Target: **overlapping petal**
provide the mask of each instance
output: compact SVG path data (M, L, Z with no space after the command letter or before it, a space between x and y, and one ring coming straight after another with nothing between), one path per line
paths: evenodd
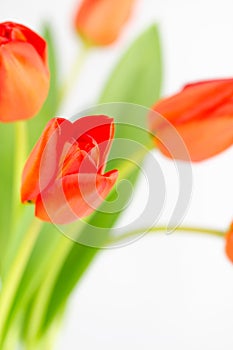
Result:
M39 193L45 189L54 178L58 169L59 163L59 159L62 151L63 145L61 137L61 126L65 127L69 122L62 118L54 118L49 121L44 130L40 138L34 147L25 165L23 172L22 178L21 195L21 199L23 203L29 201L34 202Z
M36 216L40 218L41 220L51 222L58 224L66 224L87 216L97 209L106 197L113 187L116 181L118 175L118 171L113 171L104 175L98 174L75 174L66 176L56 181L49 189L49 190L39 195L36 202Z

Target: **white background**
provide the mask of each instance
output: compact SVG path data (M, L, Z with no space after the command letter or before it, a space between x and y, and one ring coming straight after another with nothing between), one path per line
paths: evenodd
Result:
M192 350L196 349L211 350L231 350L233 346L233 265L229 263L224 254L224 242L217 238L180 234L167 236L161 234L146 237L124 248L105 251L100 254L71 299L57 350L127 349ZM186 82L198 79L233 76L233 0L214 1L210 0L187 1L183 0L138 0L137 7L131 20L118 43L107 49L94 52L87 62L85 72L81 77L80 82L62 111L63 115L69 116L96 101L102 85L114 64L125 48L139 32L153 22L159 23L162 35L165 67L164 95L175 92ZM192 201L184 221L188 224L224 229L229 225L232 218L232 205L233 191L232 186L233 170L232 166L233 148L223 154L201 164L193 166L194 184ZM43 17L53 23L60 52L61 76L67 71L78 46L71 24L74 10L77 6L76 0L42 0L37 2L29 0L8 0L0 4L0 21L15 20L38 30ZM171 162L156 154L172 190ZM137 193L137 207L142 202L143 188L142 183ZM124 218L125 222L132 218L132 208Z

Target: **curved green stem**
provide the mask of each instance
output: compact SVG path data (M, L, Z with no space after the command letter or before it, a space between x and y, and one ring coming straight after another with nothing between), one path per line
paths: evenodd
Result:
M134 230L126 233L121 236L111 240L109 243L112 244L122 242L127 239L130 238L136 238L137 236L138 235L143 233L144 231L144 235L148 233L159 233L163 232L167 233L174 232L183 232L197 234L205 234L219 237L224 238L225 234L225 231L216 230L208 228L189 227L187 226L173 227L157 226L159 227L143 228Z
M76 82L77 78L81 72L82 69L87 57L90 50L90 47L84 44L83 45L80 52L79 51L77 56L76 56L72 65L69 73L67 77L60 88L59 97L60 104L63 102L73 88Z
M3 341L5 328L9 313L13 304L15 296L26 266L30 258L32 251L34 245L37 239L43 223L35 218L31 224L22 241L20 247L16 256L12 264L2 288L0 296L0 340Z

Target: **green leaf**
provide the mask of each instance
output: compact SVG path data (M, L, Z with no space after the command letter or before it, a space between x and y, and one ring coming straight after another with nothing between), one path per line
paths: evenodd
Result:
M0 274L2 276L3 264L5 257L6 249L8 242L9 233L11 224L11 220L9 220L9 213L11 213L12 188L13 174L14 145L14 128L12 124L6 124L0 123L0 136L1 140L0 155L0 170L1 174L0 191L1 196L0 217L0 225L1 229L0 234L0 245L1 249L0 258Z
M138 104L149 107L160 97L161 79L161 56L158 31L156 26L153 25L148 29L136 40L123 57L118 64L108 82L100 99L100 103L115 102L126 102ZM146 110L138 112L137 108L133 106L131 108L121 104L101 106L88 111L97 114L101 111L106 112L115 117L116 125L116 138L117 142L113 144L112 152L109 156L113 158L108 167L112 168L124 169L131 164L122 165L124 161L116 159L116 155L121 153L126 154L127 159L135 160L135 150L139 147L132 142L137 141L140 147L144 145L151 147L151 141L146 131ZM57 279L43 322L41 332L44 332L66 301L72 291L100 249L88 247L80 244L74 243L69 253ZM100 234L100 242L96 234L96 244L103 243L110 231L103 228L113 227L121 214L121 209L119 212L112 214L96 212L89 219L81 234L81 238L84 242L88 243L95 231ZM137 179L139 173L137 168L133 167L125 177L134 185ZM114 189L108 199L108 203L104 204L101 209L104 210L105 206L112 205L112 200L116 198L117 193ZM126 193L120 205L128 202L128 193ZM140 164L145 154L142 154L141 160L136 159ZM89 225L92 225L95 229L91 230ZM102 231L106 232L101 235Z
M49 120L56 115L59 104L59 93L58 78L57 59L58 55L56 50L54 38L52 29L49 23L46 23L43 28L42 32L42 36L43 36L47 43L48 51L48 58L50 74L50 87L48 96L42 108L38 114L32 119L28 121L29 135L29 139L31 148L39 138L42 131Z
M115 68L111 77L107 83L102 95L100 99L100 103L119 102L125 102L139 104L147 107L151 107L159 97L160 93L162 77L162 64L159 33L157 26L153 25L146 30L135 42L126 53Z
M37 291L45 277L45 275L49 265L51 264L51 257L53 253L57 243L61 235L56 228L56 227L50 224L46 223L43 228L40 234L27 265L18 288L11 311L8 317L7 324L7 330L11 327L12 322L19 314L21 318L24 318L24 323L21 319L21 325L23 329L27 326L28 319L27 318L30 311L31 305L35 295ZM26 308L28 310L26 313Z

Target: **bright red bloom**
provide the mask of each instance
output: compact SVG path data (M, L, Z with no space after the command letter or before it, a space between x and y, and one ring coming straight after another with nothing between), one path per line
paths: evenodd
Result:
M232 223L226 236L226 253L231 262L233 263L233 223Z
M54 118L47 125L45 129L30 155L28 159L23 172L21 192L21 199L23 203L28 202L35 203L35 215L42 220L52 222L56 224L65 224L89 215L99 206L115 184L118 174L117 169L104 174L105 165L111 145L114 133L114 128L113 119L100 115L98 116L89 116L79 119L73 123L63 118Z
M92 45L101 46L109 45L115 41L119 35L125 23L128 19L135 1L136 0L83 0L81 6L78 11L75 18L75 28L84 39L87 42Z
M47 96L49 89L49 74L47 62L47 50L45 40L28 28L22 25L10 22L0 23L0 121L5 122L9 122L27 119L33 117L41 108Z
M211 157L225 150L233 144L233 79L222 79L202 82L186 85L182 91L171 97L163 99L154 105L153 110L159 113L169 121L183 140L189 152L192 161L201 161ZM167 156L185 160L184 148L180 147L176 147L176 136L174 130L165 122L158 122L152 114L149 121L150 128L155 135L158 146L163 153Z

